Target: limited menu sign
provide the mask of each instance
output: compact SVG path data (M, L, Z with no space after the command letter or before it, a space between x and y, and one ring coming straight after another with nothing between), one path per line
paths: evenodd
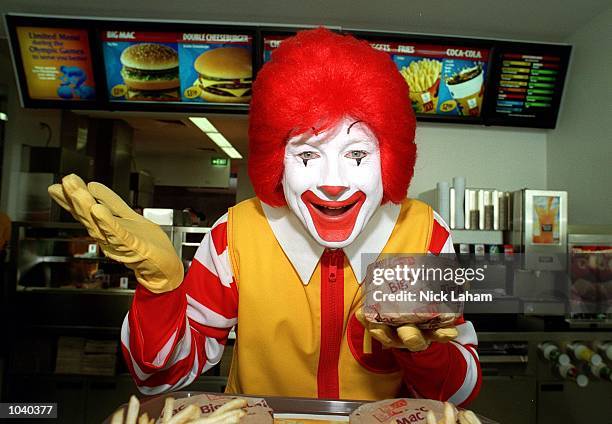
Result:
M252 81L252 36L238 34L146 32L106 30L102 35L103 48L109 100L122 102L129 101L195 103L246 103L250 101Z
M30 98L37 100L61 100L86 101L95 99L96 94L92 66L92 61L87 30L72 28L51 28L27 26L17 26L16 32L21 58L21 63L27 86L27 91Z
M453 116L464 116L479 117L481 113L489 54L489 49L484 49L402 42L392 42L370 41L372 47L390 54L399 71L410 88L409 95L415 112L419 114L429 114Z

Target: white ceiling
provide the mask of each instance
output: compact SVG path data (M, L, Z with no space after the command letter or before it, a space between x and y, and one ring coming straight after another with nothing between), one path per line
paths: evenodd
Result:
M595 16L612 6L610 0L414 0L263 0L256 1L238 0L102 0L0 0L0 12L16 12L42 14L92 16L126 18L241 22L328 25L392 31L431 33L483 37L493 37L540 41L552 41L561 42Z

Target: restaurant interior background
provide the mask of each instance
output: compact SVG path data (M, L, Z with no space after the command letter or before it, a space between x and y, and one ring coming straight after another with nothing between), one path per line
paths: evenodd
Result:
M57 259L53 237L82 234L79 225L20 225L25 221L70 220L57 210L50 214L51 201L46 197L46 184L62 172L59 168L52 178L33 174L54 162L53 153L40 147L82 148L75 167L96 176L132 202L132 206L194 211L189 216L174 213L168 230L185 262L189 260L205 230L232 205L254 195L246 172L248 116L244 113L205 112L199 113L40 109L21 107L4 21L0 25L0 99L1 185L0 209L14 221L12 240L8 243L1 295L0 399L30 401L56 399L66 410L65 422L99 422L136 390L117 350L121 322L129 306L134 282L122 268L109 268L113 278L128 277L127 290L89 290L85 286L74 290L21 290L30 280L64 275L53 266L21 276L22 252ZM324 25L389 33L413 33L571 45L572 51L555 129L423 121L418 123L417 138L419 154L409 196L423 198L442 181L452 183L454 177L463 176L468 187L514 192L525 189L567 192L568 235L583 235L601 245L612 246L612 138L609 125L612 120L612 5L606 0L516 2L486 1L269 1L89 1L1 0L0 12L127 19L192 21L290 26ZM563 314L547 313L519 321L500 319L475 320L479 334L484 381L482 393L473 406L476 411L505 423L587 422L586 418L612 422L612 382L598 378L587 368L583 372L590 380L585 388L570 374L562 377L550 359L542 357L542 344L549 341L570 354L573 344L580 343L595 349L612 340L611 315L585 326L571 327ZM214 163L228 157L188 117L205 116L244 158ZM219 391L224 387L229 358L224 357L220 365L193 384L192 390ZM506 235L501 230L475 234L457 232L456 243L472 244L507 244ZM77 272L86 273L99 265L80 261ZM202 230L186 228L197 219ZM74 254L71 246L63 246L66 255ZM612 368L612 357L602 359ZM539 271L528 274L537 281Z

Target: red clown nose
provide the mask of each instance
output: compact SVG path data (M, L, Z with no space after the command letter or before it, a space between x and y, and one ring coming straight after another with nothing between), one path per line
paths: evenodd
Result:
M327 195L331 197L337 197L347 189L349 187L343 186L335 186L321 185L323 186L319 186L319 189Z

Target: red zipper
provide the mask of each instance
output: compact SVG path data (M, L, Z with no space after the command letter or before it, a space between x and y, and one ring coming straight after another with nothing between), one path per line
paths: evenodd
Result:
M340 398L338 367L344 319L344 252L340 249L332 250L326 249L321 258L321 325L320 352L317 376L318 398L335 399Z

